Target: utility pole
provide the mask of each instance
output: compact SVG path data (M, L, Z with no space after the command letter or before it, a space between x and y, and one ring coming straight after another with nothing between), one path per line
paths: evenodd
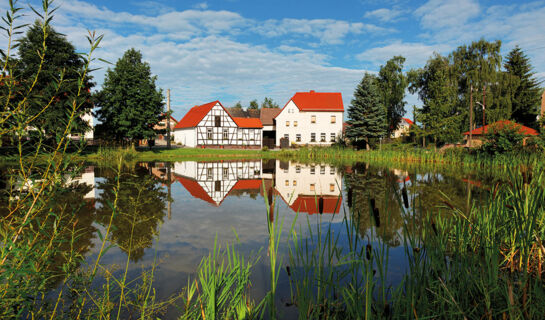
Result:
M167 89L167 149L170 149L171 147L171 136L170 117L170 110L171 112L170 103L170 89Z
M472 142L473 118L473 88L471 84L470 89L470 105L469 124L469 134L468 147L470 147L472 146Z
M483 88L483 135L484 133L484 126L486 125L485 118L485 110L486 102L485 104L486 90L486 85L484 85Z

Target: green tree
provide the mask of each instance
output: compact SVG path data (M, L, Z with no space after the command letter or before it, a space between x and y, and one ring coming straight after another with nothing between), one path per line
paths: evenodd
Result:
M146 62L142 62L142 54L134 49L129 49L117 62L114 69L108 69L102 89L96 96L98 110L97 114L101 124L97 126L97 130L103 135L118 141L126 139L133 141L140 139L153 139L156 133L152 128L160 119L164 107L162 90L156 88L156 76L151 76L150 65Z
M279 108L279 105L271 98L265 97L263 102L262 103L261 107L264 108Z
M382 103L377 83L377 76L366 73L354 93L354 97L348 110L348 126L346 132L347 137L351 140L353 144L359 147L365 144L366 148L369 148L370 139L379 138L384 136L386 132L386 109Z
M22 79L20 93L27 92L33 86L32 95L26 100L30 103L27 117L36 117L30 124L51 138L63 134L73 111L76 116L71 123L72 133L83 133L90 129L89 124L80 117L85 113L89 113L93 106L91 99L90 89L94 86L89 75L84 80L84 90L78 94L80 77L83 73L85 66L85 60L76 53L74 46L67 40L65 36L57 32L49 25L43 28L40 21L36 21L19 41L18 53L19 57L13 71L15 79ZM43 51L44 36L47 49L44 55L43 63L39 53ZM24 97L16 97L15 100L22 100ZM39 71L36 83L34 80Z
M239 101L231 108L236 109L240 109L240 110L242 109L242 105L240 101Z
M515 77L519 80L514 92L512 102L512 113L511 118L518 123L535 128L537 124L536 120L539 113L540 97L541 90L538 82L534 76L533 68L530 63L529 59L524 53L521 48L517 46L507 55L504 67L507 73Z
M255 99L251 101L249 105L248 109L259 109L259 105L257 99L256 101Z
M403 65L405 61L405 58L401 56L394 56L393 58L387 61L386 65L381 66L378 77L378 84L383 104L386 108L387 112L387 133L389 134L397 129L402 117L405 113L405 91L408 85L407 77L403 74Z

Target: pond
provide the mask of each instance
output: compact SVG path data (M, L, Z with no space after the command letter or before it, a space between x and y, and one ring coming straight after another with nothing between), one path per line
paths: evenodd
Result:
M291 302L289 278L285 270L288 265L288 240L295 230L300 238L316 237L317 226L330 225L333 232L340 235L337 246L346 246L344 219L356 221L358 234L363 243L375 246L379 243L388 245L388 283L399 284L407 268L406 247L402 235L410 229L420 227L419 213L430 212L441 214L441 207L452 206L465 211L486 197L495 178L487 176L463 176L431 171L409 171L393 168L379 168L360 163L349 166L336 166L328 164L304 164L290 161L254 160L201 161L140 163L126 167L119 173L108 167L90 166L71 181L73 190L60 196L58 206L71 204L78 218L79 233L75 246L90 265L94 264L111 218L112 224L109 238L112 245L101 259L101 263L112 267L120 275L129 260L128 279L133 279L141 274L142 270L157 264L154 277L157 298L163 299L181 291L195 275L202 258L210 253L216 242L223 247L228 243L235 245L244 256L259 259L253 269L251 295L256 299L262 299L270 287L270 268L266 250L268 246L268 220L280 222L282 234L279 249L282 267L276 296L281 318L296 318L296 311ZM172 308L166 316L173 319L177 312ZM118 210L112 218L113 203L117 203Z

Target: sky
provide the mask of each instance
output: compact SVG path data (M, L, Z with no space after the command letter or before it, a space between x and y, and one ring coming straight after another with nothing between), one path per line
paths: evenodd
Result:
M538 80L545 81L545 1L433 0L426 1L380 0L295 1L291 0L217 0L213 1L137 0L120 1L110 0L83 1L79 0L57 0L53 3L59 7L52 23L55 29L67 36L80 52L88 50L87 34L89 29L105 36L95 56L114 63L130 48L140 50L156 76L158 86L165 91L170 88L174 117L179 119L193 106L219 99L226 108L240 101L246 106L253 99L260 101L265 97L271 97L282 107L296 92L312 90L342 92L345 107L349 106L353 91L365 72L376 72L387 60L396 55L406 56L405 70L422 67L433 53L447 54L459 46L481 38L488 40L501 40L503 55L518 44L532 61ZM93 66L100 69L92 73L99 90L107 68L112 66L96 60ZM28 4L37 4L35 0L19 0L19 5L26 7L24 20L32 21L36 18L28 8ZM414 105L419 105L418 99L410 94L407 98L408 115ZM2 0L0 4L0 15L4 15L8 1Z

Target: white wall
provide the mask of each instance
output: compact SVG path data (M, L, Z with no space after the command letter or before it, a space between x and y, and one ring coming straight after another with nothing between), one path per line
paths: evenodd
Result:
M301 112L291 100L276 118L276 145L280 146L280 140L285 134L289 135L290 143L316 145L331 145L330 141L331 133L335 133L335 138L342 134L343 112L326 112L322 111L318 112ZM321 133L326 133L326 138L325 142L320 142ZM316 133L316 142L311 142L311 133ZM301 133L301 141L296 143L296 135ZM331 124L331 116L336 115L336 122ZM311 123L312 116L316 116L316 123ZM286 121L289 121L289 126L286 126ZM297 120L297 127L293 124Z
M190 147L195 147L196 145L196 128L184 128L182 129L177 129L173 131L174 141L176 143L180 143L185 146Z

